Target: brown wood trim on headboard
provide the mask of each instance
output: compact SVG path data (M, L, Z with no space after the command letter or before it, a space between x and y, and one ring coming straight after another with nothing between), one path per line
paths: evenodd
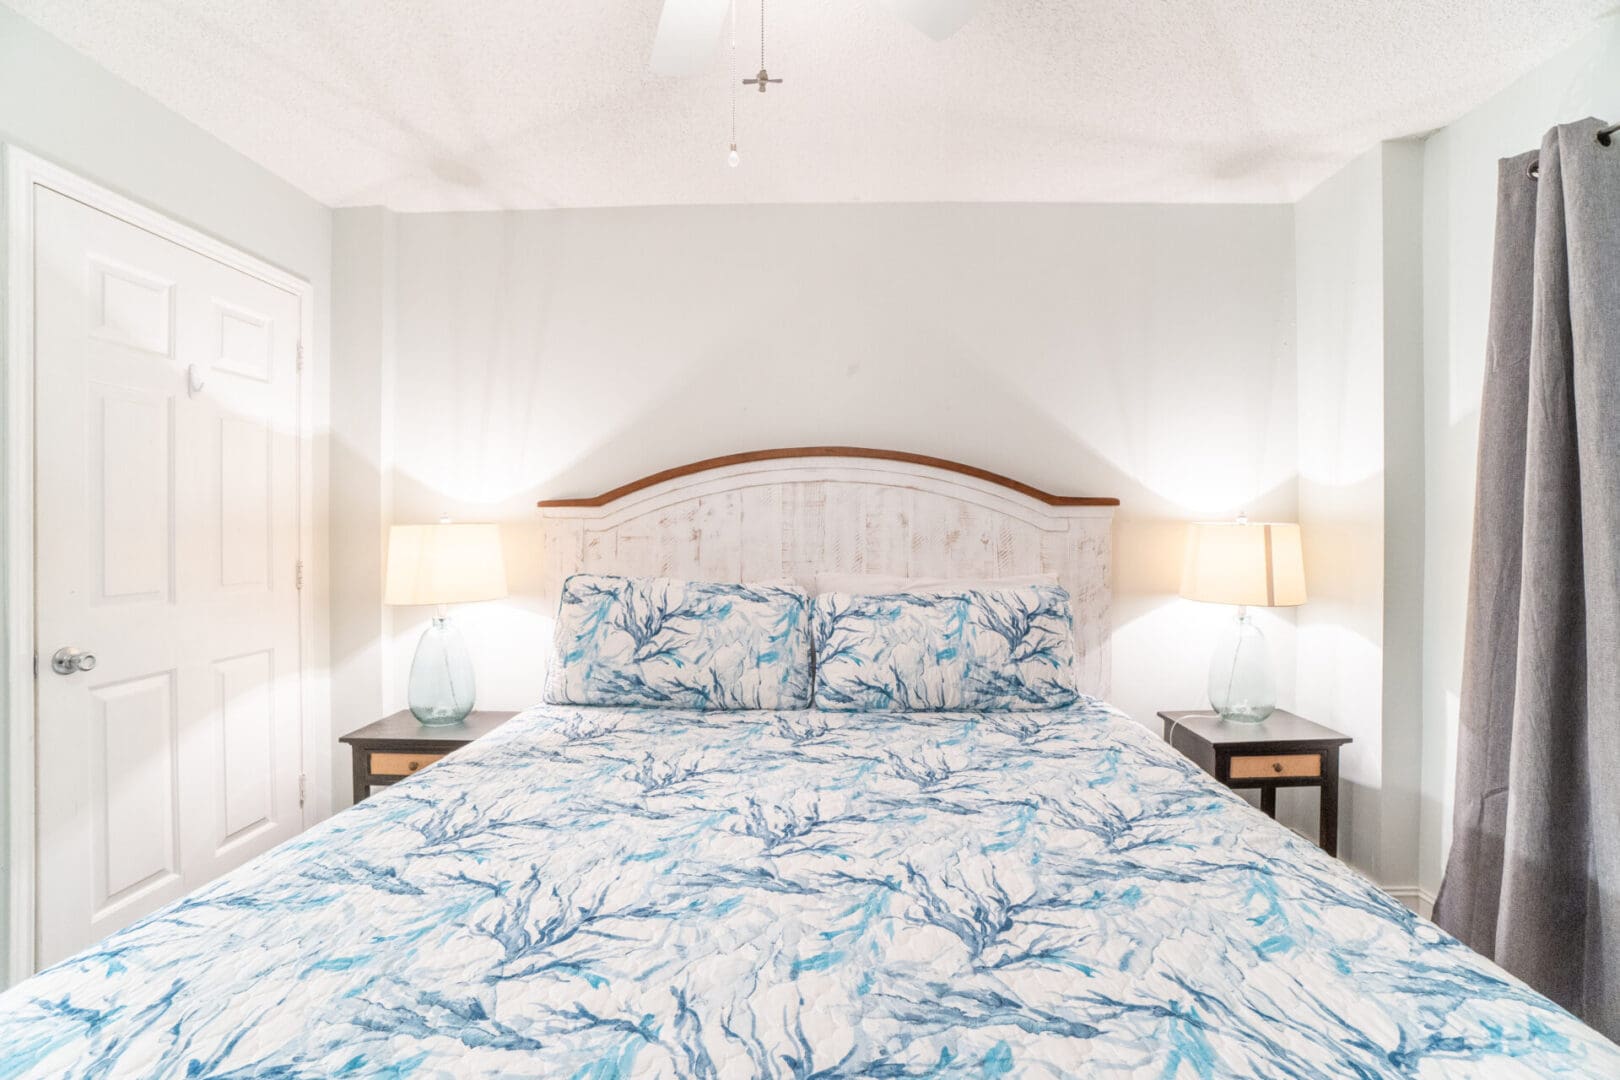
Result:
M596 508L661 483L699 473L752 462L802 458L858 458L884 460L926 466L967 476L1001 486L1055 507L1098 506L1119 506L1118 498L1054 495L1008 477L976 467L931 456L892 450L841 446L816 446L759 450L719 456L656 472L593 497L541 500L537 505L542 508Z

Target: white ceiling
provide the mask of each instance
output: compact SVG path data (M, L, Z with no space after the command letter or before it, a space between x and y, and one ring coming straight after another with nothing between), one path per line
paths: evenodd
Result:
M737 95L741 169L726 168L731 78L723 49L710 73L678 81L647 74L660 0L3 0L7 5L314 197L333 206L385 204L401 211L757 202L1062 201L1289 201L1379 139L1423 132L1444 124L1585 32L1616 0L992 0L948 42L935 43L870 0L770 0L768 66L784 85ZM758 6L740 0L738 66L746 76L758 67Z

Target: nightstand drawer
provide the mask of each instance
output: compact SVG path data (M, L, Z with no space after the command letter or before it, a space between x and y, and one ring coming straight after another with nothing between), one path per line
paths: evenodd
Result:
M1321 754L1296 754L1255 756L1232 756L1229 761L1229 775L1231 779L1300 778L1315 778L1321 776Z
M446 754L430 753L403 753L373 752L370 756L370 773L379 776L406 776L442 758Z

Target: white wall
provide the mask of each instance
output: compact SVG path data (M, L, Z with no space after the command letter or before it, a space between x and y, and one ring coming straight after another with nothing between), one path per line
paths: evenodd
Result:
M1423 218L1425 335L1424 346L1426 486L1422 708L1423 756L1420 883L1429 894L1438 888L1451 835L1451 813L1478 431L1488 324L1498 159L1537 148L1547 128L1594 114L1620 123L1620 20L1611 19L1601 29L1428 139L1425 149Z
M1423 743L1421 701L1426 492L1424 462L1423 308L1422 265L1423 145L1414 140L1383 143L1383 352L1384 554L1383 575L1382 782L1378 879L1425 915L1432 909L1432 896L1418 888L1418 840L1413 826L1420 818Z
M332 523L331 628L332 711L336 735L381 716L388 683L387 644L393 637L393 611L382 603L387 526L392 515L390 470L393 447L393 372L396 338L396 279L395 216L380 208L338 212L333 223L333 294L341 299L332 316L333 355L338 358L331 379L332 461L331 484ZM346 806L352 793L351 762L346 749L331 758L331 785Z
M1354 738L1341 754L1342 856L1384 885L1415 892L1420 738L1417 706L1422 554L1421 336L1422 316L1418 274L1421 149L1414 143L1385 143L1369 151L1296 203L1295 247L1298 302L1299 510L1312 597L1297 615L1297 697L1303 714Z
M329 340L331 212L4 8L0 6L0 141L28 150L170 215L309 280L314 288L316 374L323 380ZM325 512L325 385L317 383L317 506ZM325 612L324 551L316 551L317 572L307 583L312 603ZM0 927L4 926L6 853L0 844ZM0 717L0 756L5 753L7 726L17 718ZM312 644L318 668L323 668L326 645L324 638ZM329 747L311 748L324 774ZM325 545L325 518L316 522L317 545ZM0 788L0 835L4 835L5 792ZM317 796L325 797L325 785L316 784ZM7 642L7 650L27 644ZM8 773L0 766L0 786Z
M1382 785L1382 726L1380 713L1383 635L1383 352L1382 147L1364 155L1295 204L1295 232L1298 344L1299 508L1308 575L1309 603L1298 610L1297 695L1300 712L1355 739L1341 753L1341 855L1369 873L1376 873L1379 822L1377 797Z
M1285 520L1295 518L1293 219L1289 207L1128 207L976 205L680 208L399 216L391 464L383 476L397 521L431 521L443 510L461 518L503 520L515 598L464 610L484 704L519 706L540 697L546 613L533 604L538 497L592 494L659 468L740 449L807 444L852 444L905 449L966 461L1060 492L1117 496L1113 699L1147 723L1156 709L1202 706L1214 628L1230 611L1175 599L1184 521L1239 512ZM399 610L383 700L346 718L353 727L402 702L404 671L426 612ZM335 520L341 560L355 566L377 557L369 503L356 536ZM1265 615L1283 674L1282 699L1292 699L1291 615ZM370 668L338 687L345 700L363 700ZM339 278L376 256L339 251ZM334 625L376 618L365 599L359 612L334 611ZM348 422L335 414L338 445L349 441Z

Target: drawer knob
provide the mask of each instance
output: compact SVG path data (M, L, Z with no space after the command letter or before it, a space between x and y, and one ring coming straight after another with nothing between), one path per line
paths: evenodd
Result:
M1284 767L1281 761L1272 762L1273 771L1278 773L1282 772Z
M420 766L420 762L414 761L410 761L408 764L409 771L413 772L418 770ZM1280 770L1281 766L1279 765L1276 767Z

